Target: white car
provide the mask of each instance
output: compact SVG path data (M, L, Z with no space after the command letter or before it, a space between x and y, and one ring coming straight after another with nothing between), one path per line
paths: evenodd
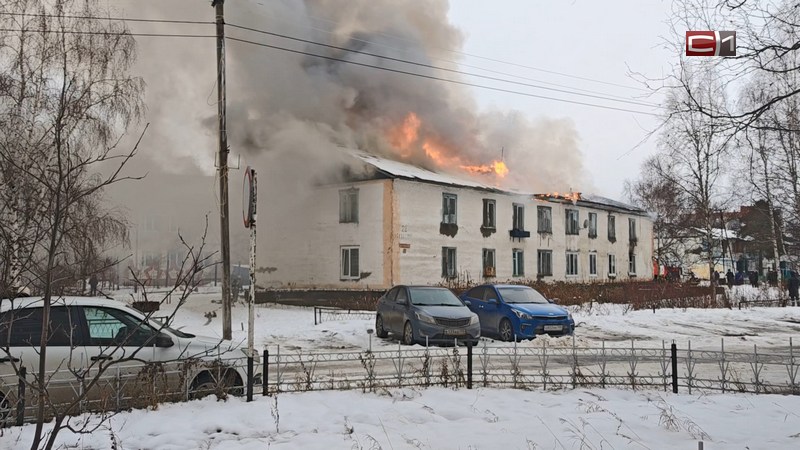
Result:
M110 410L160 401L199 397L205 394L223 391L241 395L247 379L246 362L246 349L223 340L196 336L166 326L119 301L97 298L73 297L53 298L50 311L50 326L45 365L49 378L48 397L54 408L75 402L73 413L83 410ZM18 298L13 300L0 300L0 414L15 406L18 389L19 369L25 366L29 382L38 373L43 307L42 298ZM260 384L259 361L255 360L254 384ZM26 402L36 401L29 386ZM85 389L87 393L81 401L75 401Z

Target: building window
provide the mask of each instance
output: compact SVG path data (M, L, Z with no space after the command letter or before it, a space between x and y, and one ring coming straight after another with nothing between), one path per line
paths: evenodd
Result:
M588 237L591 238L596 238L597 236L597 214L595 213L589 213L588 216L589 225L588 232Z
M590 253L589 256L589 275L592 276L597 276L597 254L595 253Z
M457 196L454 194L447 194L443 194L442 223L447 224L457 224Z
M484 277L496 277L495 254L495 249L488 249L484 248L482 257L483 265L483 271Z
M358 189L339 190L339 223L358 223Z
M579 235L579 211L572 209L566 209L566 235Z
M636 255L633 253L629 253L629 268L628 270L629 276L635 276L636 274Z
M608 258L608 276L612 278L616 276L616 260L615 255L609 253Z
M359 247L341 247L341 279L345 280L348 279L360 279L359 262Z
M442 278L456 278L456 248L450 247L442 247Z
M551 207L539 206L537 208L538 229L537 229L539 233L552 233L552 211Z
M576 276L579 274L578 259L578 252L566 252L566 276Z
M525 230L524 221L524 205L515 203L513 205L513 213L512 220L513 226L512 228L516 230Z
M512 276L517 277L524 276L524 254L523 250L519 249L513 249L512 252L513 261L513 265Z
M615 220L615 216L609 214L608 219L608 237L609 241L614 242L616 241Z
M495 200L489 199L483 199L483 222L482 227L489 229L496 229L496 213L495 215L496 208L496 204Z
M632 218L628 218L629 228L629 240L634 243L637 241L636 224L636 219Z
M537 276L552 276L552 250L538 250L537 255Z

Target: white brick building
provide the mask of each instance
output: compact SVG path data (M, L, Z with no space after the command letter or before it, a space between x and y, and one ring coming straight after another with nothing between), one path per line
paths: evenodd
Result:
M374 170L374 175L364 180L318 187L307 210L313 210L314 220L296 221L288 214L273 211L266 217L261 213L259 225L269 237L259 243L259 285L280 288L309 289L384 289L397 284L437 284L453 278L475 282L534 279L588 282L652 277L652 221L645 212L637 208L597 196L584 196L575 201L556 196L515 193L359 153L354 156ZM270 210L269 205L261 203L259 211Z

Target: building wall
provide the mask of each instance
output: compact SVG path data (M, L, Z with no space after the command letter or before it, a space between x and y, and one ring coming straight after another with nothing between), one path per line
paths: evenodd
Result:
M544 280L588 281L609 279L608 266L608 254L616 255L616 280L633 278L649 279L652 275L652 222L646 217L559 202L536 200L527 195L521 196L407 181L394 180L400 231L398 245L404 245L400 253L399 274L395 283L414 284L429 284L442 282L442 247L456 247L457 281L497 281L537 279L537 250L552 250L552 276L543 276ZM443 197L445 193L457 195L457 233L452 237L441 234L439 228L442 221ZM483 219L483 199L494 199L496 206L496 231L486 238L481 231ZM523 204L525 230L530 232L529 238L511 238L508 232L512 229L513 203ZM634 250L636 262L636 275L628 273L629 239L628 218L635 218L637 241ZM552 233L537 233L537 209L539 205L550 207L552 215ZM483 275L483 248L495 249L496 277L486 279ZM578 209L580 227L578 235L566 235L566 209ZM523 250L524 274L517 277L513 276L513 253L514 248ZM566 276L567 251L578 253L578 275ZM590 212L597 213L597 238L589 238L588 228L582 228ZM608 214L616 217L616 242L611 242L608 237ZM597 254L597 276L589 275L589 253Z
M259 197L259 247L257 255L257 285L276 288L349 289L382 289L391 286L391 279L384 274L387 261L384 256L385 191L390 188L391 180L373 180L361 182L320 187L288 204L286 198L271 198L266 194ZM358 223L339 223L339 191L357 188L359 201ZM343 246L353 246L359 248L359 271L362 278L357 280L342 280L341 251ZM268 205L285 205L281 208L268 208Z

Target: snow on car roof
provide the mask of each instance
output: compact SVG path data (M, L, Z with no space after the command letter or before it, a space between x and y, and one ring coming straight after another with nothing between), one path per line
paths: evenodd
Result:
M56 306L127 306L126 304L117 300L95 297L86 297L68 296L64 297L58 296L54 296L51 301L51 305ZM12 299L0 299L0 311L5 311L13 309L40 307L44 305L43 297L19 297Z

